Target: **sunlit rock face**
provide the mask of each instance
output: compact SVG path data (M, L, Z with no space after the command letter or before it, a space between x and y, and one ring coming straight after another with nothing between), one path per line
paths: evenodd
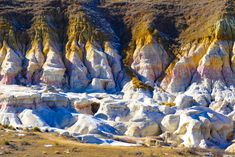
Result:
M76 41L72 41L70 49L72 50L66 53L66 66L69 70L68 69L69 77L68 84L70 85L72 89L79 90L81 90L87 87L89 81L87 77L88 73L87 69L82 61L82 47L78 45L78 42Z
M121 59L122 59L120 54L119 54L117 42L116 45L112 42L108 42L108 41L104 43L104 51L106 54L109 66L110 66L112 75L109 77L113 78L114 83L116 82L115 86L116 90L120 90L121 86L120 83L122 80L124 76L124 72L123 72Z
M169 145L179 146L209 148L227 148L234 138L235 102L235 29L234 1L214 1L209 4L206 0L202 0L196 5L190 1L177 4L171 0L167 2L158 1L146 2L127 2L123 0L119 2L109 1L62 1L58 3L53 0L27 2L4 2L0 7L0 124L9 125L21 128L29 128L38 127L42 130L56 132L66 135L74 136L77 140L86 139L88 143L111 143L116 136L131 136L138 140L146 137L159 136Z
M28 59L28 64L26 78L27 76L27 82L30 83L34 83L39 82L40 70L41 70L43 65L45 61L45 58L43 54L43 51L41 43L38 41L36 41L31 44L33 45L32 47L27 53L25 57Z
M170 57L169 56L162 45L156 41L153 36L149 35L145 37L144 41L140 39L136 41L136 48L133 55L133 62L131 66L140 76L146 84L149 84L150 86L154 86L155 81L159 78L168 65L170 61Z
M215 23L215 36L211 39L207 38L203 39L200 43L196 42L189 44L182 48L182 49L185 54L182 58L181 57L167 77L162 81L161 86L168 91L174 93L185 92L190 85L194 83L200 83L207 79L212 85L213 83L219 81L223 83L228 86L234 86L234 74L233 70L234 50L233 51L234 44L234 40L232 36L234 29L234 21L235 21L233 17L227 17L224 19L222 19Z
M115 83L113 79L113 76L111 68L108 62L107 55L102 51L101 47L97 46L96 47L96 43L92 44L92 43L87 42L85 46L86 52L86 64L88 68L88 70L92 79L92 81L89 87L90 90L98 91L102 92L106 90L115 90Z
M229 86L234 84L233 76L234 74L232 68L232 61L233 55L230 54L234 51L230 48L232 48L234 43L233 41L226 41L216 39L207 45L208 41L199 45L196 49L192 48L187 56L183 57L180 61L176 63L172 73L172 78L170 82L167 86L167 90L170 92L184 92L191 84L195 82L200 83L203 79L207 79L213 82L217 81L221 81ZM162 86L164 87L167 83L163 81Z
M45 63L43 65L42 70L43 68L43 73L41 79L42 82L47 84L50 85L54 85L60 87L62 86L63 77L66 69L65 70L64 62L63 64L62 59L58 51L51 49L49 49Z
M2 77L1 82L4 84L12 84L16 83L15 79L16 75L20 72L21 68L21 62L22 62L20 57L4 42L3 46L1 50L2 54L2 58L3 58L1 65L1 75Z
M80 12L68 18L66 22L64 15L59 15L63 17L56 17L51 13L39 15L32 20L33 21L30 29L26 31L28 44L24 52L21 51L15 41L9 42L3 39L1 46L1 82L4 84L20 84L24 85L29 84L33 84L37 85L41 83L47 85L62 88L66 87L74 91L82 92L86 90L90 92L108 92L113 93L121 90L121 86L119 83L123 80L124 74L121 63L121 57L118 50L117 36L110 27L108 22L103 19L102 23L94 23L91 18L96 18L96 14L89 10L86 12ZM11 28L16 26L12 25L10 20L4 21ZM16 38L14 33L11 35ZM98 27L104 27L104 29Z

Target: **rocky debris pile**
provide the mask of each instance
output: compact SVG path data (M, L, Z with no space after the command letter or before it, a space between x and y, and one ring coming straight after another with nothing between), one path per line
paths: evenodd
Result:
M122 95L112 95L104 93L93 93L89 94L85 93L81 94L75 93L65 93L62 91L53 92L41 87L25 87L14 85L1 85L1 99L0 124L7 125L17 128L40 128L42 131L57 132L66 136L72 136L80 140L90 143L105 143L103 139L109 139L144 145L167 145L177 146L181 145L189 147L214 148L225 148L233 138L233 120L226 116L206 107L195 106L186 108L170 107L151 102L146 103L138 100L125 99ZM163 140L153 140L159 136ZM156 141L154 144L150 141Z

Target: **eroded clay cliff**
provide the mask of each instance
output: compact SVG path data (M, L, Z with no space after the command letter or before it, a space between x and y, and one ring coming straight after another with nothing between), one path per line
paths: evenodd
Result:
M1 108L0 117L0 123L14 126L47 128L51 129L55 127L70 133L89 134L99 135L103 138L111 138L115 139L114 135L123 135L140 137L160 135L173 145L182 145L192 147L215 147L224 148L228 146L233 138L235 114L234 110L235 100L235 19L234 0L203 0L195 2L188 0L127 1L123 0L92 0L88 1L76 0L67 1L59 0L21 1L15 0L10 1L0 0L0 78L1 86L0 104ZM104 143L97 137L91 137L97 139L96 143ZM83 135L76 138L83 139Z

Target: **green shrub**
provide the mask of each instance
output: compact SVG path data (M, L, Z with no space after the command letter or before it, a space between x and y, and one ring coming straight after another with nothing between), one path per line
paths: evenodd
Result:
M10 145L10 142L7 140L5 140L3 141L4 145Z
M37 132L41 132L41 131L38 127L34 127L32 130L32 131Z

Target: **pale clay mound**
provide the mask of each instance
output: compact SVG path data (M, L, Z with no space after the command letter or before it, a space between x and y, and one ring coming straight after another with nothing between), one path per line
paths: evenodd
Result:
M141 137L161 138L166 145L192 147L229 149L227 151L235 151L232 142L234 138L235 102L235 16L233 8L235 2L215 0L208 1L204 0L197 4L186 0L172 2L160 1L133 2L117 1L91 1L87 2L77 1L64 2L50 1L42 3L31 1L18 1L8 2L0 0L0 110L0 123L19 128L29 128L38 127L42 131L57 132L66 136L72 136L80 141L90 143L118 145L133 145L126 142L141 144L149 140ZM209 5L217 8L217 12L213 9L205 12L205 8ZM193 30L198 27L198 36ZM199 28L200 21L204 21ZM175 20L172 26L171 19Z

